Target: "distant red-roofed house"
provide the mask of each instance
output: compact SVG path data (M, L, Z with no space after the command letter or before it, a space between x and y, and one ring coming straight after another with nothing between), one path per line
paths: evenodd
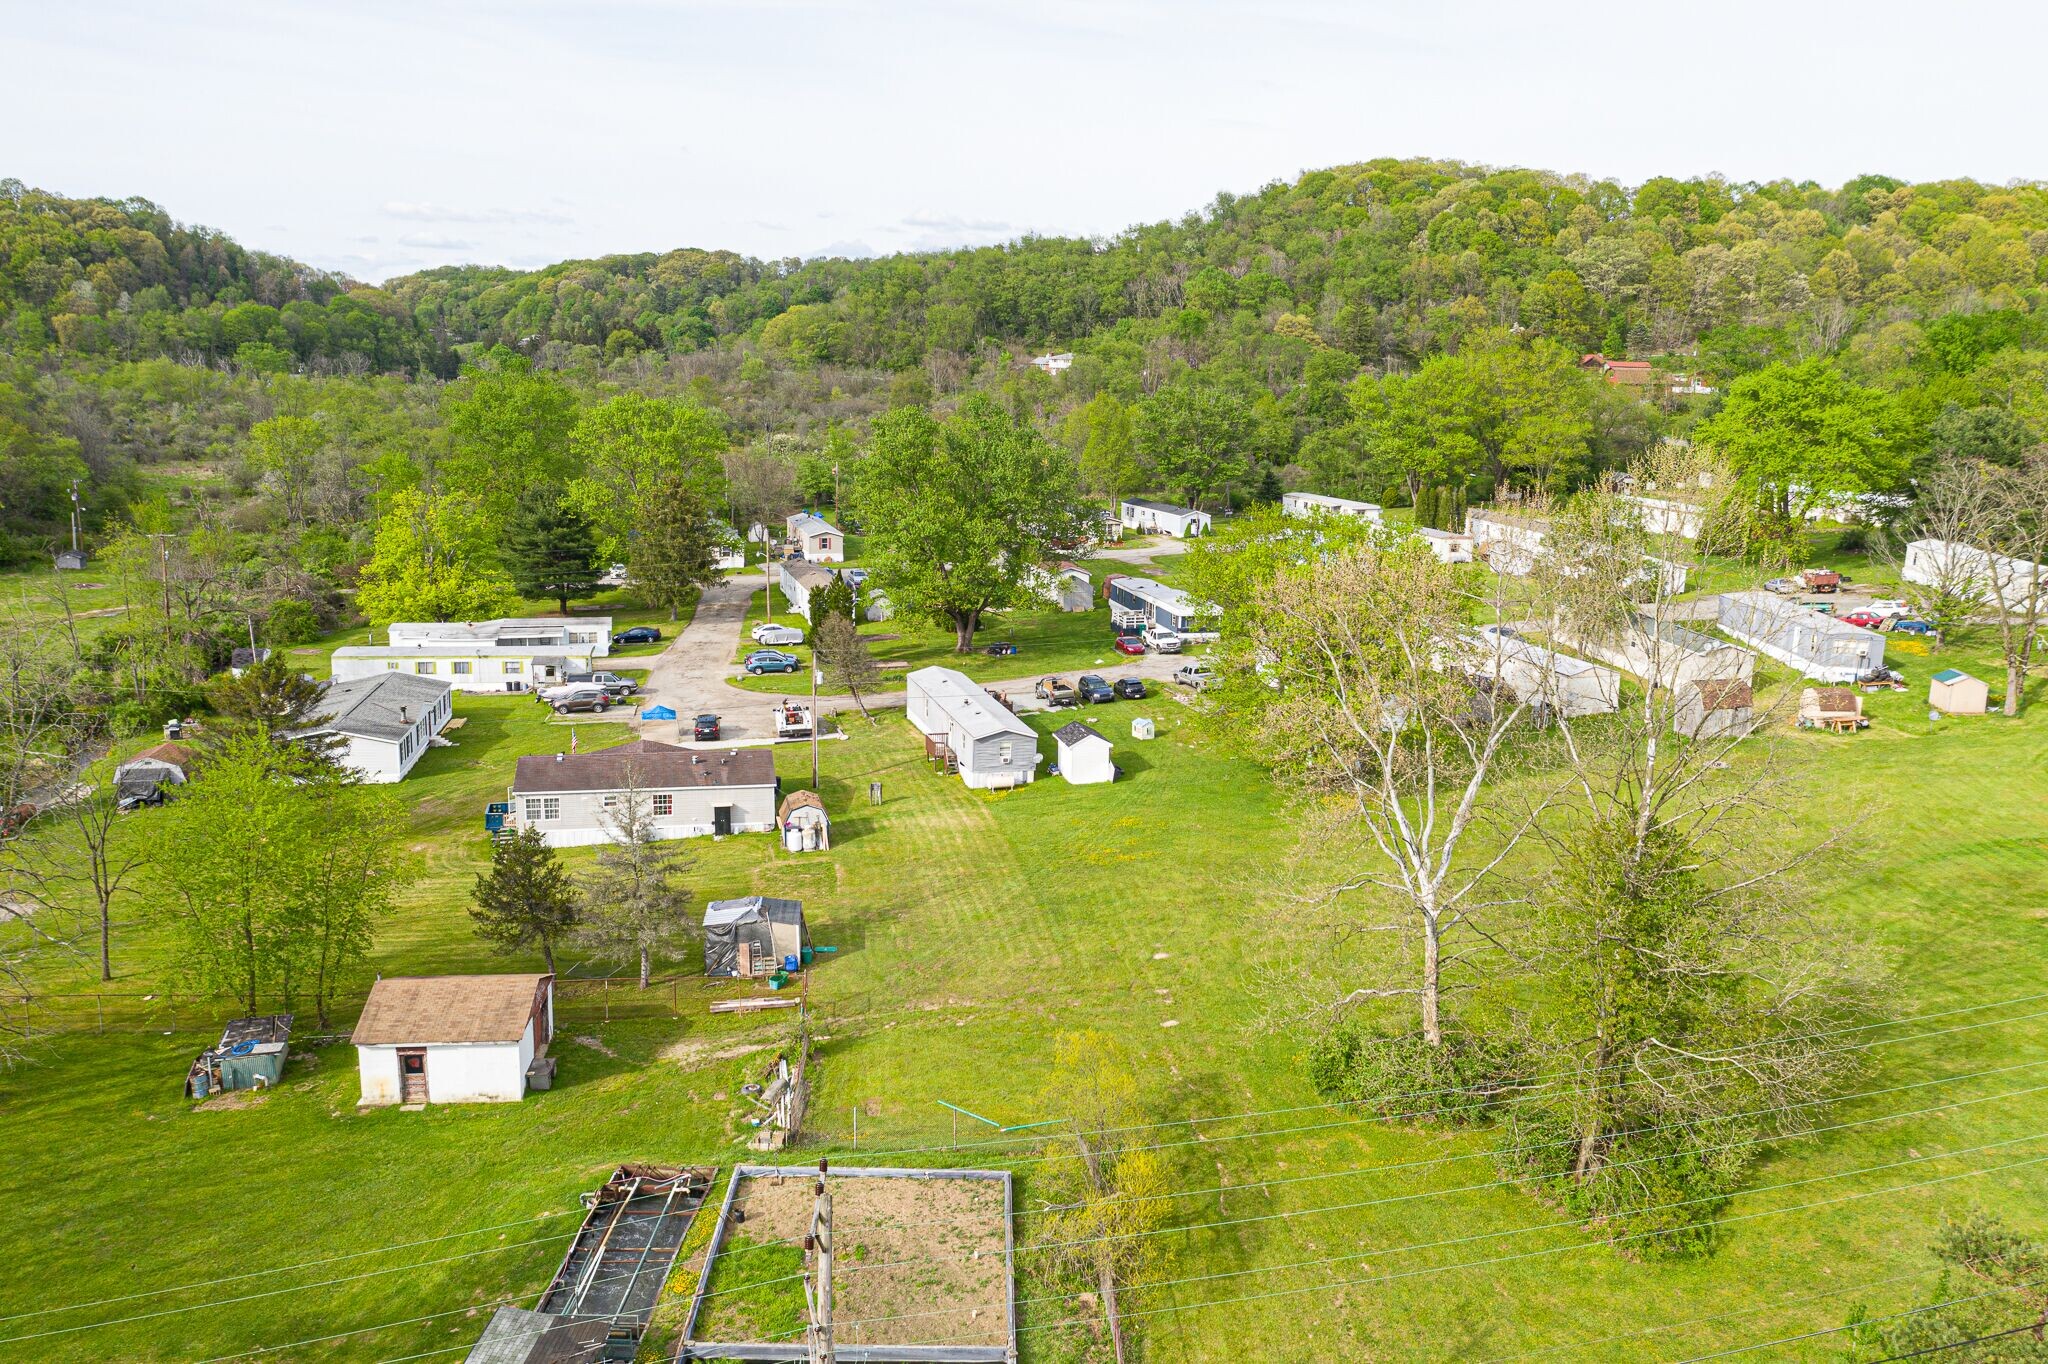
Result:
M1601 371L1608 383L1635 386L1649 385L1654 381L1651 363L1646 361L1612 360L1600 353L1591 353L1581 356L1580 368Z

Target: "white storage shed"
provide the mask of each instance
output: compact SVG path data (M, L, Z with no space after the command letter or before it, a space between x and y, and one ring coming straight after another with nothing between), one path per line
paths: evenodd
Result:
M1111 740L1079 720L1064 725L1054 733L1058 774L1069 784L1096 784L1114 781L1116 773Z
M358 1052L362 1105L517 1101L525 1095L533 1062L544 1055L553 1035L554 977L548 973L384 978L374 984L351 1039Z

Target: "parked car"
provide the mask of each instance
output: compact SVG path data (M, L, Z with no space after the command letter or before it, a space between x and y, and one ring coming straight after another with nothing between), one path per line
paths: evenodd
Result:
M1878 629L1886 618L1866 608L1848 613L1840 618L1846 623L1866 629Z
M750 630L750 637L757 642L763 642L762 637L764 633L770 633L790 628L771 621L762 621L754 624Z
M599 587L617 587L622 586L626 583L628 574L627 566L622 563L614 563L596 580Z
M1099 675L1082 675L1077 681L1076 688L1082 701L1089 704L1105 703L1114 701L1116 696L1113 688L1107 679Z
M578 712L603 713L609 709L613 698L601 687L589 684L579 684L552 690L548 697L548 704L559 714Z
M1117 679L1113 686L1114 695L1124 699L1145 699L1147 693L1144 679L1133 676L1128 676Z
M1797 580L1785 577L1774 577L1764 582L1764 589L1772 593L1782 595L1796 594L1802 590L1801 585Z
M574 672L565 674L563 685L569 686L590 685L599 686L616 699L631 695L639 689L639 683L633 679L608 671Z
M720 718L717 714L706 713L697 715L693 722L693 738L698 741L715 741L721 737Z
M1130 656L1141 656L1147 652L1144 640L1140 637L1132 635L1118 635L1112 644L1116 652Z
M1803 608L1823 614L1833 614L1836 606L1831 602L1809 602L1797 603Z
M1184 642L1180 635L1172 631L1160 629L1150 629L1145 636L1145 641L1150 650L1158 653L1173 654L1183 652Z
M1900 619L1893 622L1890 628L1895 633L1902 633L1923 636L1931 636L1938 633L1937 628L1930 622L1912 619Z
M782 673L792 673L802 670L802 661L797 656L776 649L761 649L748 654L743 663L744 670L752 676L771 672Z
M1040 678L1033 691L1037 698L1054 708L1078 706L1079 699L1075 689L1061 678L1053 676Z
M1005 641L991 642L983 651L987 656L1002 657L1015 655L1018 651L1017 647L1013 642Z
M625 645L659 642L663 637L662 632L659 628L651 626L637 626L615 633L611 642L614 647Z
M804 631L794 627L778 625L757 626L753 632L753 638L758 643L769 646L784 646L801 644L804 640Z
M1197 692L1204 690L1216 680L1216 674L1205 663L1197 661L1184 664L1176 670L1172 678L1175 683Z
M1882 617L1891 616L1904 616L1910 608L1908 603L1901 599L1888 599L1875 599L1867 605L1866 609Z

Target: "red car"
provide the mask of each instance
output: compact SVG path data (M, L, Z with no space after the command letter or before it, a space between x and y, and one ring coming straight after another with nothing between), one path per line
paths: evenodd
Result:
M1859 627L1867 629L1878 629L1882 623L1883 618L1874 612L1866 610L1859 610L1840 617L1844 622Z
M1142 655L1147 651L1142 637L1129 635L1121 635L1116 638L1113 646L1116 652L1127 655L1136 656Z

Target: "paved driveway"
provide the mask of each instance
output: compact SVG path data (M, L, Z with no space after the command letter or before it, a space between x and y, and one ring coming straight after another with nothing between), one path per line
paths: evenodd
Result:
M637 706L666 705L677 711L677 721L631 721L645 737L663 742L691 743L689 723L697 712L720 714L723 740L757 742L774 738L773 710L778 695L744 690L730 681L739 674L733 659L747 626L747 609L760 584L750 575L707 588L690 623L652 663ZM1180 656L1148 654L1134 659L1117 654L1105 642L1101 664L1086 669L1113 680L1130 674L1163 683L1184 660ZM1032 689L1041 672L1018 677L984 682L984 688L1007 693L1018 710L1035 708ZM903 706L906 697L900 689L866 697L869 710ZM818 709L826 715L857 708L849 696L820 696ZM788 696L808 698L809 682L800 674L791 674ZM1070 683L1079 672L1066 674Z

